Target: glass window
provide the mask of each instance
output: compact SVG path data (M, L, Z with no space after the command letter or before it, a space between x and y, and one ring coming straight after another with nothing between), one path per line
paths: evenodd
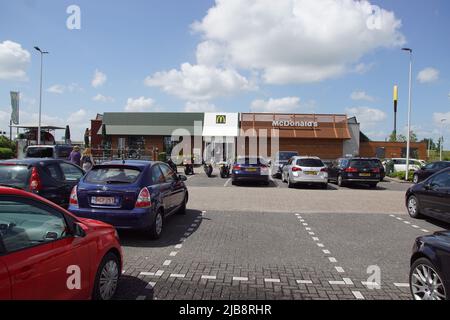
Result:
M97 167L93 169L86 175L85 180L86 183L101 184L129 184L135 182L139 176L141 172L137 168L117 167Z
M450 171L447 171L440 174L439 173L436 177L435 176L431 182L431 184L433 187L442 188L450 188Z
M153 183L158 184L166 182L163 174L161 170L158 165L154 165L156 166L153 166L151 171L152 179Z
M70 181L78 181L84 175L83 171L74 165L67 163L60 163L60 166L65 178L65 180Z
M436 164L437 163L429 163L431 164L427 164L425 167L425 169L430 170L434 169Z
M51 147L29 147L26 152L26 157L29 158L53 158L53 150L55 150Z
M64 180L64 178L62 176L57 164L49 164L44 167L45 172L51 177L56 180Z
M29 178L29 170L26 166L14 165L0 165L0 184L7 185L15 186L21 188L25 188L29 181L28 176Z
M325 166L321 160L317 159L309 158L311 159L301 159L297 160L297 165L303 167L323 167Z
M172 182L176 180L176 175L172 169L167 165L163 164L161 164L159 165L164 176L166 182Z
M36 205L32 201L18 200L10 200L0 198L0 236L7 252L12 252L56 240L60 239L66 236L67 228L65 220L62 214L54 210Z
M353 168L374 168L378 166L374 161L368 160L351 160L349 166Z

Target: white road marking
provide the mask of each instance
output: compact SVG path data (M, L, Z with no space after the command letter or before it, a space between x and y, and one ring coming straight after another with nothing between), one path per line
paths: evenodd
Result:
M184 237L180 238L180 242L184 242L186 239L187 238Z
M233 277L233 281L248 281L248 277Z
M412 225L413 228L420 228L420 227L416 225Z
M297 284L310 284L314 283L310 280L297 280L297 282L296 280Z
M298 216L301 215L297 213L294 215Z
M305 220L304 219L300 219L300 222L305 222Z
M323 248L324 246L325 245L321 243L317 243L317 246Z
M192 226L190 227L194 227L194 229L197 225L198 224L194 223L190 225Z
M395 217L395 215L390 214L389 216L392 217L396 218Z
M162 275L164 272L164 270L158 270L155 274L155 276L159 276L158 277Z
M190 228L186 231L190 232L194 231L194 228Z
M335 268L337 272L342 273L344 273L345 272L343 268L339 266L336 266Z
M311 235L315 235L315 233L313 232L308 232L310 236Z
M310 231L313 230L309 227L305 228L306 231Z
M412 223L408 221L404 221L404 223L409 225L410 224Z
M329 281L329 284L334 285L344 285L346 284L345 281Z
M360 291L352 291L352 292L356 299L363 300L365 299L363 295L362 295Z
M275 279L265 278L264 281L266 282L275 283L279 283L280 281L280 279Z
M170 256L176 256L178 252L174 251L173 250L170 254Z
M203 276L202 274L201 279L216 280L216 276L204 275Z
M148 283L145 288L146 289L153 289L156 284L156 282L148 282Z
M165 260L163 264L163 266L169 266L171 264L171 260Z
M145 276L155 276L155 273L153 272L141 272L140 275Z
M135 299L138 300L146 300L146 296L139 296Z
M313 241L319 241L319 238L317 237L312 237Z
M337 263L337 259L333 257L330 257L328 258L330 262L335 263Z
M328 250L324 249L325 250L322 250L324 254L328 254L332 253Z
M395 218L400 221L403 221L403 219L399 217Z
M185 276L185 274L170 274L170 277L177 278L184 278Z
M373 290L374 289L379 289L381 288L381 284L377 283L378 282L373 282L361 281L361 283L369 289Z
M354 284L352 280L349 278L343 278L343 280L345 283L345 284L349 285L353 285Z
M425 229L422 229L420 230L427 233L430 232L429 230Z
M308 223L303 223L303 226L308 226Z
M230 178L225 182L224 187L227 187L229 183L230 183L232 179Z
M174 246L176 247L174 248L178 249L181 249L182 248L182 244L178 244Z
M394 283L394 286L399 287L403 287L408 288L409 286L409 284L407 283Z

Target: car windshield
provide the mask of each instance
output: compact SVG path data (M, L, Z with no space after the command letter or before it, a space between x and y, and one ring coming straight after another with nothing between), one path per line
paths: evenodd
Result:
M297 160L297 165L303 167L324 167L324 163L319 159L316 159L310 158L308 159L301 159Z
M53 148L49 147L31 147L27 149L26 156L28 158L52 158L53 156Z
M141 172L138 168L107 167L98 167L91 170L85 177L84 182L88 183L97 184L130 184L135 182L139 176Z
M29 170L27 166L19 165L0 165L0 185L9 186L20 188L24 188L28 185Z
M375 162L370 160L351 160L349 164L349 167L356 168L373 168L378 166L379 165Z
M278 155L278 160L281 161L286 161L293 157L298 155L298 153L296 152L280 152Z

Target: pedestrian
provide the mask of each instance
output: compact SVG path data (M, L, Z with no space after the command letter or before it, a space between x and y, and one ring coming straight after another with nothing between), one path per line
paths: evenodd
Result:
M81 159L81 166L85 172L86 172L90 171L95 164L95 162L92 155L92 151L91 148L87 148L83 151Z
M75 146L69 156L68 160L73 163L79 166L80 166L80 162L81 158L80 148L79 146Z

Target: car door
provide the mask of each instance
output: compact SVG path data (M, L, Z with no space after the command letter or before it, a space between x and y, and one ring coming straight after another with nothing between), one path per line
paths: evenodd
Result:
M158 188L157 193L159 193L161 203L164 209L164 212L167 213L171 211L173 206L172 202L170 183L167 182L159 164L154 164L151 169L151 172L153 184L152 189Z
M328 168L329 178L331 180L336 180L336 174L337 170L338 160L333 160L335 161L332 161Z
M1 238L5 253L2 257L2 261L6 264L11 280L11 298L20 300L67 299L81 299L89 296L89 255L86 251L80 250L77 245L66 245L76 240L70 233L65 215L54 208L35 200L11 196L0 196L0 218L2 229ZM76 266L79 270L81 289L72 290L67 286L69 275L68 268L72 266Z
M1 249L0 250L0 300L7 300L11 299L11 285L9 273L6 265L2 256L5 252ZM0 244L0 248L3 248L2 247L1 242Z
M44 173L43 177L43 188L39 191L39 195L59 205L64 205L65 200L63 194L65 194L65 185L63 175L61 170L57 162L52 161L48 162L44 162L40 164L40 169Z
M430 181L426 183L425 187L426 191L424 193L422 197L423 205L425 208L426 213L435 217L439 219L445 219L450 217L450 171L447 170L441 173L440 173L433 177Z
M293 158L290 158L286 164L284 165L282 170L283 172L284 177L288 178L290 173L291 167L292 169L292 164Z
M165 176L165 180L167 181L171 181L171 191L172 202L173 208L181 206L185 198L185 188L184 184L180 179L176 173L166 164L161 162L160 166L162 169L162 171Z
M69 201L71 191L75 185L77 185L80 180L85 174L83 170L77 166L67 162L60 162L59 164L61 171L63 175L64 187L63 192L64 206L67 206Z

